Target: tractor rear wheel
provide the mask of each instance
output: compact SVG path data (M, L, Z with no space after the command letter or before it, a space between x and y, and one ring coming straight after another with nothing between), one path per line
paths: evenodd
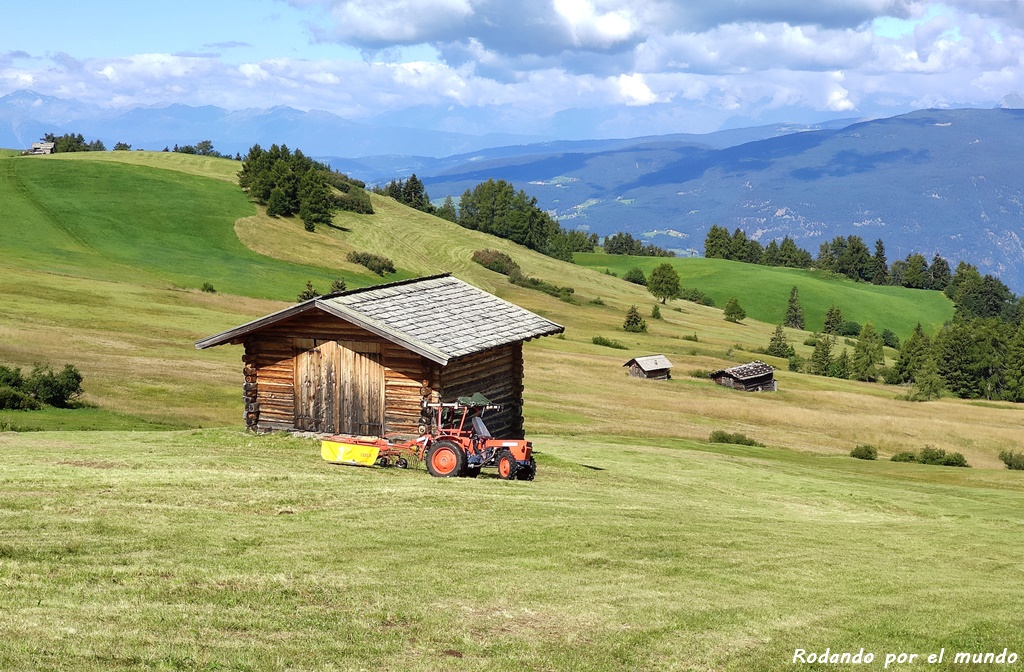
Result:
M499 455L497 461L497 465L499 477L505 480L511 480L515 479L519 466L519 464L508 450L503 450Z
M528 467L520 465L516 476L518 480L529 481L533 481L536 473L536 461L531 456Z
M426 464L428 472L434 477L457 477L461 475L465 467L465 454L459 446L450 441L442 440L433 444L427 452L426 457Z

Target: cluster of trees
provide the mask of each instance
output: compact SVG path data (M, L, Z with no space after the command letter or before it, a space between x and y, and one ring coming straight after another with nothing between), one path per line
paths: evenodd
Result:
M42 142L50 142L54 143L54 153L98 151L106 151L106 147L102 141L98 139L90 142L86 142L82 134L65 134L61 136L57 136L52 133L47 133L41 139Z
M378 185L373 188L374 193L392 198L400 203L429 214L437 214L437 210L432 204L423 182L414 173L406 180L394 179L383 188ZM445 219L455 220L447 217Z
M811 266L813 260L809 252L798 247L793 239L787 236L779 243L773 239L766 248L759 241L748 238L743 230L737 228L731 236L726 228L713 224L705 239L705 257L723 259L770 266L779 266L795 268L806 268Z
M58 407L68 407L72 401L84 392L81 385L83 378L75 366L68 364L60 372L55 372L48 366L36 365L28 375L23 375L20 369L0 365L0 409L27 410L39 410L43 404Z
M576 230L569 231L561 227L548 213L537 207L537 199L528 195L524 190L516 191L513 185L507 181L490 179L464 192L460 199L455 222L468 229L477 230L507 239L557 259L572 262L572 254L576 252L594 252L599 236Z
M364 190L365 184L331 169L326 165L310 159L297 149L293 152L285 145L272 145L268 151L255 144L243 160L238 183L256 202L266 206L268 215L285 217L299 214L307 231L314 231L317 224L330 225L334 209L339 209L368 214L373 212L369 197Z
M166 152L171 151L177 153L232 159L241 161L242 158L240 154L236 153L235 157L223 154L215 150L212 140L200 140L196 145L184 145L180 146L176 144L170 151L166 145L163 151Z
M619 232L605 238L603 245L604 250L607 254L659 257L675 257L674 253L650 244L644 244L626 232Z

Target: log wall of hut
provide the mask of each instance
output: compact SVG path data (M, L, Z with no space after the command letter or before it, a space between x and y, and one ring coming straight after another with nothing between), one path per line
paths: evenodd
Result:
M448 365L440 370L439 388L442 402L451 402L462 396L469 396L478 391L494 403L505 405L500 411L488 411L484 417L485 423L493 436L503 438L524 438L524 427L522 411L523 367L522 342L517 342L451 361Z
M421 414L421 400L426 397L436 401L439 397L440 367L419 355L333 316L316 312L298 315L251 334L244 339L246 422L248 428L257 431L297 429L329 433L379 434L390 433L415 435Z

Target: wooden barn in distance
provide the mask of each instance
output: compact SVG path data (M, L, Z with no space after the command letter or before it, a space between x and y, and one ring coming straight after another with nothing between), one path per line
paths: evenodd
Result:
M362 435L418 435L422 401L447 402L478 392L505 408L487 413L486 422L495 437L522 438L523 343L534 338L564 332L564 327L446 274L368 287L312 299L196 342L198 350L224 344L243 344L245 416L247 428L254 431L295 430Z
M713 372L708 375L718 384L739 390L760 392L761 391L777 391L777 383L774 379L774 367L758 360L750 363Z
M672 363L663 355L659 354L634 358L626 362L623 366L628 368L628 375L632 377L661 380L667 380L671 378L671 373Z

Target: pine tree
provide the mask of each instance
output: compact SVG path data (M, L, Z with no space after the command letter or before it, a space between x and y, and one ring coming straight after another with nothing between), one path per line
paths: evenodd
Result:
M297 297L297 302L303 302L321 296L314 288L311 281L307 280L305 288Z
M818 340L811 357L809 368L809 372L814 375L827 376L833 361L832 351L836 341L835 337L824 333Z
M451 195L447 195L442 204L437 210L435 214L441 218L453 222L457 221L457 214L454 202Z
M724 309L724 316L727 321L737 323L743 320L746 316L745 310L741 306L736 298L730 298Z
M790 295L784 323L786 327L803 330L805 326L803 310L799 302L798 286L793 286Z
M1020 324L1009 343L1004 368L1005 385L1003 395L1004 399L1015 402L1024 402L1024 323Z
M875 254L871 257L870 279L871 283L877 285L886 285L890 283L889 272L883 241L880 238L875 245Z
M705 244L705 258L718 258L725 259L730 258L730 253L731 239L727 229L716 224L711 226L706 237Z
M795 350L788 342L783 329L783 325L779 324L775 329L768 347L766 353L773 356L783 358L787 358L795 354Z
M882 342L873 325L870 321L863 326L850 363L850 378L857 380L874 382L878 377L878 365L884 363L884 358Z
M920 323L918 323L911 335L901 346L899 355L894 366L896 376L900 382L907 383L914 382L918 371L926 358L930 356L931 344L931 339L924 333Z
M839 331L844 321L842 312L837 306L833 305L828 309L825 317L823 329L823 333L828 334L838 334Z
M908 399L915 401L927 401L940 398L945 383L939 373L936 361L933 356L929 355L922 362L917 373L917 378L911 391L908 395Z
M636 305L632 305L627 312L623 326L624 331L635 333L646 333L647 329L646 322L639 312Z

